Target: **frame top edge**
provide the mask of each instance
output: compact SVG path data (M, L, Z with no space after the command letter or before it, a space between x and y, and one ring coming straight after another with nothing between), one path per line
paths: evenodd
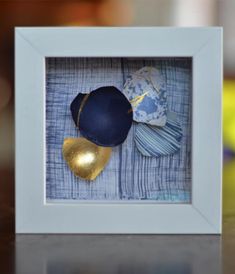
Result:
M15 31L22 31L33 30L37 31L48 30L123 30L138 30L136 29L145 30L182 30L182 31L186 30L190 30L194 31L198 30L203 31L213 30L222 31L224 27L218 26L195 27L193 26L186 27L168 26L123 26L125 27L111 26L109 27L105 26L99 27L101 26L62 26L58 27L52 26L42 26L44 27L38 26L26 26L28 27L22 26L18 26L14 27Z

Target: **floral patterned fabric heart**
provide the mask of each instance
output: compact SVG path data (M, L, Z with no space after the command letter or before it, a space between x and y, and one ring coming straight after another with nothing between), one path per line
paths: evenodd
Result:
M156 69L152 67L143 67L128 77L125 83L123 91L124 94L132 104L133 112L133 121L140 122L156 126L163 126L166 124L167 116L167 100L166 85L164 80L160 72Z

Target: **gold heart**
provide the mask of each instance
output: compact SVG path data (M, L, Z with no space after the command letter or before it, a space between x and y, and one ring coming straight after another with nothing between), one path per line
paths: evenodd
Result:
M109 160L112 150L110 147L105 147L99 146L91 142L84 138L65 138L64 140L62 152L63 152L63 156L69 167L72 172L77 176L83 179L88 180L94 180L100 173L102 171Z

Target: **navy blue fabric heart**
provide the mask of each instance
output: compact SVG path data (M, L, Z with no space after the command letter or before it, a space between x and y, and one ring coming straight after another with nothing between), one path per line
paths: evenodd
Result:
M75 123L79 128L81 135L97 145L111 147L116 146L124 142L127 136L132 123L133 116L132 107L130 103L120 90L113 86L105 86L97 89L91 92L88 97L84 98L86 94L79 93L70 105L72 116Z

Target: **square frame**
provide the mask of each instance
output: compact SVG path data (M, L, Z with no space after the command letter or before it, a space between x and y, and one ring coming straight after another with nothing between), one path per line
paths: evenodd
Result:
M170 234L221 234L222 228L222 129L222 29L218 27L202 28L160 28L156 27L114 28L98 27L52 28L28 28L20 27L15 30L15 105L16 141L16 233L120 233L151 234L155 233ZM45 199L46 181L45 154L46 150L45 139L45 57L191 57L193 64L192 102L193 106L192 113L192 204L172 204L110 203L90 202L48 204Z

